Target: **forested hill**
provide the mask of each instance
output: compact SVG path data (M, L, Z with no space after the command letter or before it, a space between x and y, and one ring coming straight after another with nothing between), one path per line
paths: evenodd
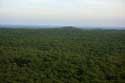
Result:
M62 28L51 28L45 29L47 28L41 29L17 29L1 28L0 31L0 83L124 83L125 81L125 30L100 30L96 29L92 30L85 30L72 27L64 27Z

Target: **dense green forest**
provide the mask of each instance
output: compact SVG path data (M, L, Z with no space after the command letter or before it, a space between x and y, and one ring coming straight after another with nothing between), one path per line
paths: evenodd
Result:
M96 30L98 29L92 30L86 30L75 28L68 28L38 29L7 29L1 28L0 31L0 83L125 83L125 30Z

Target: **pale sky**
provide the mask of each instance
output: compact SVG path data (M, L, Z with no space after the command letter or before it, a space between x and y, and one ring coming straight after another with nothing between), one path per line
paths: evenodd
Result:
M92 27L101 26L99 27L103 26L112 27L112 26L117 27L125 27L125 0L0 0L0 24L14 24L31 25L29 24L36 25L62 25L81 26L94 26Z

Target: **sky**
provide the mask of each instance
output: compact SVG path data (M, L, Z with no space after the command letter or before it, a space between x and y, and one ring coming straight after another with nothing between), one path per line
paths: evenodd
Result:
M59 25L76 26L81 26L86 27L84 26L91 27L125 27L125 0L0 0L0 24L4 24L5 25L9 24L16 25Z

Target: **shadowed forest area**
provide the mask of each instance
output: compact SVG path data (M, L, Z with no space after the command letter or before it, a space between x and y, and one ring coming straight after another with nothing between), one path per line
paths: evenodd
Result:
M86 30L75 28L67 28L63 27L65 28L41 29L9 29L1 28L0 31L0 83L125 83L125 30L100 30L96 29L92 30Z

